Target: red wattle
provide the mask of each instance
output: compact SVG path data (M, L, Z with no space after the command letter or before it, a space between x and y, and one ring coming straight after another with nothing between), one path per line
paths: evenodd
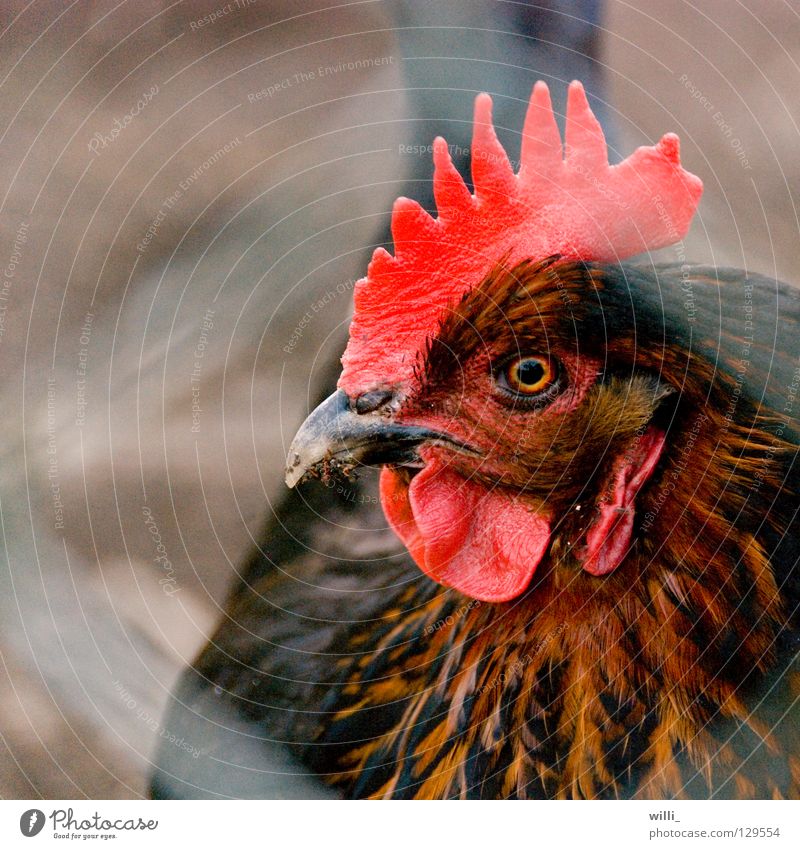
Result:
M439 458L433 457L407 486L401 474L390 468L384 468L381 473L380 490L383 509L391 526L406 546L417 564L432 579L481 601L502 602L515 598L527 588L548 547L550 536L550 520L536 513L504 490L492 490L466 479L450 468Z

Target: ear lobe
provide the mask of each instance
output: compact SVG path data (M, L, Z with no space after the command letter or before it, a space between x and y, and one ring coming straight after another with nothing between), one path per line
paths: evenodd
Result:
M611 483L605 499L598 505L600 514L586 534L586 546L580 556L584 570L595 576L607 575L618 567L627 554L630 548L635 516L635 499L640 489L653 472L660 458L665 442L665 433L651 426L638 438L614 464Z

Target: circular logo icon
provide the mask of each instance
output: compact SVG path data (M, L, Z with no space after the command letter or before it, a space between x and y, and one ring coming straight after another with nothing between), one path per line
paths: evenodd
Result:
M22 834L28 837L32 837L38 835L44 827L45 821L45 815L40 809L31 809L24 812L20 818L20 829Z

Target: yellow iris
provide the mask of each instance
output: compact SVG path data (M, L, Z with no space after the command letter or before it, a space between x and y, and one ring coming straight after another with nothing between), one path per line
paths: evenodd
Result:
M505 369L505 376L508 387L521 395L532 395L537 394L548 388L553 381L554 371L552 364L547 358L535 356L525 356L509 363Z

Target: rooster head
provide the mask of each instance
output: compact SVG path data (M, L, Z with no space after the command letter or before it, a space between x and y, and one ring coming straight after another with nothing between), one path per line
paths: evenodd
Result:
M641 147L621 163L609 166L605 139L579 82L570 84L563 146L546 85L540 81L534 88L524 126L519 167L515 172L493 129L489 95L477 96L471 157L473 194L455 169L443 138L434 142L436 218L407 198L397 200L391 217L395 256L379 247L355 292L355 310L337 391L307 417L290 448L286 479L291 487L310 474L365 465L381 465L380 496L386 517L421 569L434 580L481 601L504 602L523 594L538 573L575 570L598 579L620 568L634 543L639 493L656 470L665 447L671 407L685 364L665 340L665 328L658 323L658 291L637 270L620 265L620 260L679 241L687 231L702 191L701 181L681 168L677 137L666 134L655 147Z

